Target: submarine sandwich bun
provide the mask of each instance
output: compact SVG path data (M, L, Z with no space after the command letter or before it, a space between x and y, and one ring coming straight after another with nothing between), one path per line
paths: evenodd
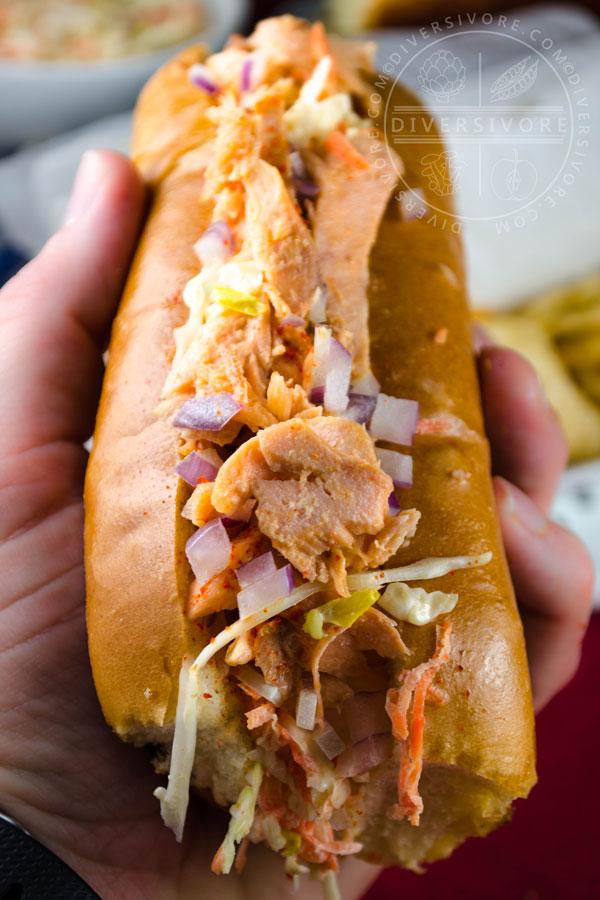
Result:
M243 864L248 842L265 842L282 855L288 874L319 876L330 892L341 856L413 868L447 855L469 835L483 835L509 817L513 799L526 795L535 781L533 716L524 641L495 514L471 341L460 240L446 198L431 194L420 165L423 154L443 151L442 143L404 143L400 156L386 143L383 104L416 105L417 100L402 87L375 89L370 46L326 35L322 27L287 16L263 21L249 38L234 37L224 51L206 59L201 48L189 48L160 70L144 89L136 112L133 155L153 198L115 326L85 488L89 648L97 691L107 721L124 740L153 747L156 770L170 777L156 792L165 821L181 840L190 786L231 810L231 823L211 867L221 874Z

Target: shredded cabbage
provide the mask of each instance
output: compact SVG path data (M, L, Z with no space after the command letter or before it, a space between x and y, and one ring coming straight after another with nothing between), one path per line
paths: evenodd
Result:
M492 558L492 552L486 552L479 555L433 558L427 558L406 566L390 569L385 569L348 576L348 586L355 591L370 588L376 588L384 584L403 581L424 580L440 577L455 570L485 566Z
M303 630L316 640L322 639L327 636L322 626L327 623L343 627L349 627L368 609L378 600L379 594L377 590L367 589L354 592L348 597L338 598L311 610L305 616Z
M348 126L359 126L363 124L359 117L353 112L350 96L346 93L337 93L319 101L310 100L300 96L296 101L284 114L283 119L289 141L297 147L304 148L314 139L323 142L327 139L328 135L342 123Z
M276 852L283 850L286 846L286 839L279 823L275 816L271 815L265 816L262 822L263 834L268 845Z
M407 584L395 582L388 586L379 599L378 604L395 618L418 626L430 623L441 614L452 612L458 600L458 594L454 593L450 594L439 591L428 592L420 587L411 588Z
M246 294L256 294L260 289L263 282L263 271L257 263L252 259L244 259L240 253L234 260L225 263L220 269L216 281L217 285L228 287Z
M194 662L191 669L192 675L208 663L211 658L221 649L236 638L295 605L315 593L323 589L323 584L303 584L292 591L288 596L280 598L269 606L259 610L249 616L239 619L227 627L213 638L203 649Z
M174 833L177 841L181 842L189 798L189 783L194 762L197 724L196 709L198 694L198 679L190 674L191 668L189 660L184 657L179 678L179 690L175 722L175 729L167 788L159 787L154 792L154 796L160 800L162 817L165 823Z
M245 315L255 317L267 310L267 306L255 297L241 292L229 287L218 285L212 291L211 299L216 302L227 308Z
M342 900L341 894L339 888L336 873L330 869L321 882L323 896L323 900Z
M235 844L241 842L250 832L253 822L256 804L263 775L261 764L255 761L246 772L247 784L242 788L236 802L232 804L229 811L231 817L227 833L217 853L220 860L220 871L224 874L229 874L235 858L236 849Z

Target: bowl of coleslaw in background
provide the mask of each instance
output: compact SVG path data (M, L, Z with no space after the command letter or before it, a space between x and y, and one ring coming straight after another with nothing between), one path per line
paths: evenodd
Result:
M153 71L180 49L192 43L204 43L214 50L219 48L230 34L243 25L248 5L246 0L69 0L3 0L0 10L0 152L6 152L24 143L44 139L106 115L131 108L139 91Z

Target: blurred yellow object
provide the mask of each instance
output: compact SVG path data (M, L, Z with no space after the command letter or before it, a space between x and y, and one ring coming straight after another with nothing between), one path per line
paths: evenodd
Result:
M600 366L600 275L576 284L541 296L511 315L477 314L477 318L496 341L521 353L534 365L544 386L550 402L559 415L567 436L571 459L578 460L600 455L600 405Z
M600 274L568 287L546 294L526 307L524 313L530 318L538 322L551 337L560 355L583 388L600 404Z
M474 0L465 7L466 4L450 0L380 0L327 0L327 15L328 23L333 29L346 34L353 34L360 30L382 26L428 21L432 17L453 16L460 12L465 12L467 7L470 13L493 8L494 4L490 4L489 0Z

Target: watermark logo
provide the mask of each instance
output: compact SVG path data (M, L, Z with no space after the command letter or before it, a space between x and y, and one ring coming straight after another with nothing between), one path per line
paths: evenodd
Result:
M526 69L530 56L528 56L505 71L494 82L490 88L491 101L496 102L512 99L521 95L531 88L536 81L539 63L538 58Z
M418 82L423 92L433 97L441 103L447 103L464 88L466 80L466 70L460 59L447 49L441 49L436 51L427 58L419 71Z
M429 189L438 196L442 197L454 194L458 188L458 179L461 171L465 165L464 161L457 159L456 153L452 151L445 151L437 154L428 154L421 158L422 173L428 181Z
M383 65L371 103L384 117L389 157L403 181L401 159L411 162L405 169L418 174L422 187L430 190L429 206L433 214L447 215L441 198L453 196L458 215L454 222L487 221L499 232L519 228L537 219L543 206L557 206L582 169L591 131L587 94L573 62L554 39L543 35L538 28L523 27L519 19L488 13L463 17L468 28L436 23L402 39ZM406 82L419 90L426 106L398 102L398 95L390 88ZM401 190L419 195L418 185L404 181ZM440 198L439 209L431 200L431 196Z

